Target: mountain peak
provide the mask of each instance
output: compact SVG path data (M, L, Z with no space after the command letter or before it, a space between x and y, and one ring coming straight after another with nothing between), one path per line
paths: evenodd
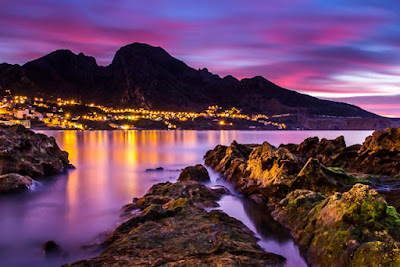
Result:
M153 46L145 43L136 42L129 44L122 47L120 48L122 49L126 48L135 49L160 49L164 51L165 51L164 49L158 46Z
M163 49L160 47L156 47L146 44L136 42L122 47L118 50L113 60L112 64L117 64L128 60L132 60L136 62L143 60L148 60L160 62L165 62L178 61L170 55Z
M38 59L29 62L24 65L29 67L33 65L38 66L48 65L53 66L57 68L65 66L65 68L78 67L91 68L95 68L98 66L94 57L84 55L82 52L77 55L70 50L65 49L61 49L52 52Z

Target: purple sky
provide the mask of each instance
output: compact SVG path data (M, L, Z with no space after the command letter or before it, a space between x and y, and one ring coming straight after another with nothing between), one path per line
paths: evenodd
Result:
M384 115L400 117L400 0L276 0L264 1L220 0L216 1L158 0L137 1L127 0L99 0L95 1L69 0L0 0L0 62L16 63L21 64L58 49L69 49L76 53L82 52L95 57L99 65L109 65L118 47L135 42L142 42L162 47L175 57L195 68L207 67L210 71L223 76L230 74L239 78L261 75L281 86L320 97L338 100L356 104L368 110Z

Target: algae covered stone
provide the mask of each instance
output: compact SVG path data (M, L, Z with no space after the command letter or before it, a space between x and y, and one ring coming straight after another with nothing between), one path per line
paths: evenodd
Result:
M335 194L326 198L319 197L310 191L295 191L291 193L276 206L272 216L292 230L293 235L300 246L308 252L308 259L311 263L316 265L324 263L328 266L352 266L356 257L358 262L373 262L380 266L396 264L400 256L390 252L389 248L395 248L400 240L400 223L397 219L399 215L393 208L389 208L384 198L373 189L366 185L356 184L348 192ZM368 258L362 258L366 250L373 248L375 252L368 255Z
M140 208L140 212L127 215L126 221L118 227L103 243L105 249L99 256L89 259L76 262L69 266L284 266L285 258L276 254L265 252L257 243L257 239L254 235L244 224L221 211L215 210L209 212L202 208L206 202L219 200L222 195L220 188L213 190L198 182L188 181L173 183L162 183L154 185L143 198L135 199L136 205Z
M194 166L189 166L183 169L178 179L178 181L189 181L206 182L210 182L210 177L207 170L203 165L199 164L198 164Z

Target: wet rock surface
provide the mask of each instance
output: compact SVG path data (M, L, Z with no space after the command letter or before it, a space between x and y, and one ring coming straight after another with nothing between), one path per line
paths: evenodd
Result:
M336 168L328 168L321 164L318 159L310 158L298 174L292 184L291 189L308 189L316 192L320 192L326 195L331 195L337 192L341 192L346 191L351 188L351 185L357 182L357 178L354 176L348 174L344 171L340 169Z
M148 172L160 172L164 171L164 168L162 167L159 167L155 168L149 168L144 171Z
M59 148L54 138L41 134L37 134L20 125L16 125L14 126L0 126L0 174L15 173L23 175L27 175L33 178L56 174L60 173L71 167L68 160L68 153Z
M131 205L140 209L138 211L130 214L125 212L126 221L117 228L103 243L105 250L97 257L73 263L68 266L221 266L283 266L285 259L281 256L263 251L257 243L255 236L244 224L220 211L216 210L208 212L203 207L215 206L216 202L226 190L219 188L213 190L195 181L187 181L174 183L162 183L154 185L144 197L135 200Z
M189 166L183 169L183 170L180 174L178 181L189 181L206 182L210 182L210 178L209 174L207 170L203 165L199 164L198 164L194 166Z
M0 193L13 193L23 191L31 187L35 183L31 178L39 178L45 176L61 173L73 167L69 162L68 157L68 153L59 148L54 138L41 134L37 134L27 129L21 125L8 126L0 125L0 175Z
M316 266L361 266L375 264L379 266L400 266L400 253L399 248L400 234L399 230L400 216L397 211L400 207L400 128L374 132L362 145L355 145L347 147L343 136L331 140L315 138L308 138L298 145L294 144L281 145L277 148L265 142L261 145L241 145L234 142L229 147L219 146L207 152L204 158L206 164L220 173L221 177L233 183L236 189L258 203L264 203L272 210L274 218L290 230L297 243L306 253L309 263Z
M393 207L388 206L384 198L373 189L366 185L356 184L352 189L344 193L338 193L326 198L320 194L306 190L297 190L292 192L276 206L273 213L274 218L290 229L300 247L308 251L308 260L312 265L339 266L364 266L373 263L379 266L398 266L400 262L400 255L398 247L400 243L400 216ZM369 255L368 251L374 252Z
M12 174L8 174L2 175L0 177L0 194L16 193L21 192L27 190L32 187L35 183L35 181L29 177L28 176L24 176L14 173L10 173Z
M45 242L42 246L42 250L46 257L51 257L60 256L62 253L61 247L56 243L53 241L52 240Z
M366 140L358 152L358 155L356 160L358 164L354 169L358 171L362 171L366 173L381 175L397 176L400 175L400 128L391 128L384 131L376 131L370 136Z

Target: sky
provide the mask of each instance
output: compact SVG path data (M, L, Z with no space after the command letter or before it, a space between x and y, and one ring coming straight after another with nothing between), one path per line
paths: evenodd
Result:
M109 65L115 53L120 47L135 42L141 42L162 47L173 56L196 68L206 68L221 76L232 75L240 79L260 75L283 87L322 98L351 103L384 116L400 117L400 1L396 0L249 0L205 0L199 1L177 0L148 0L144 1L122 0L0 0L0 62L23 64L58 49L69 49L75 53L81 52L95 57L99 65Z

